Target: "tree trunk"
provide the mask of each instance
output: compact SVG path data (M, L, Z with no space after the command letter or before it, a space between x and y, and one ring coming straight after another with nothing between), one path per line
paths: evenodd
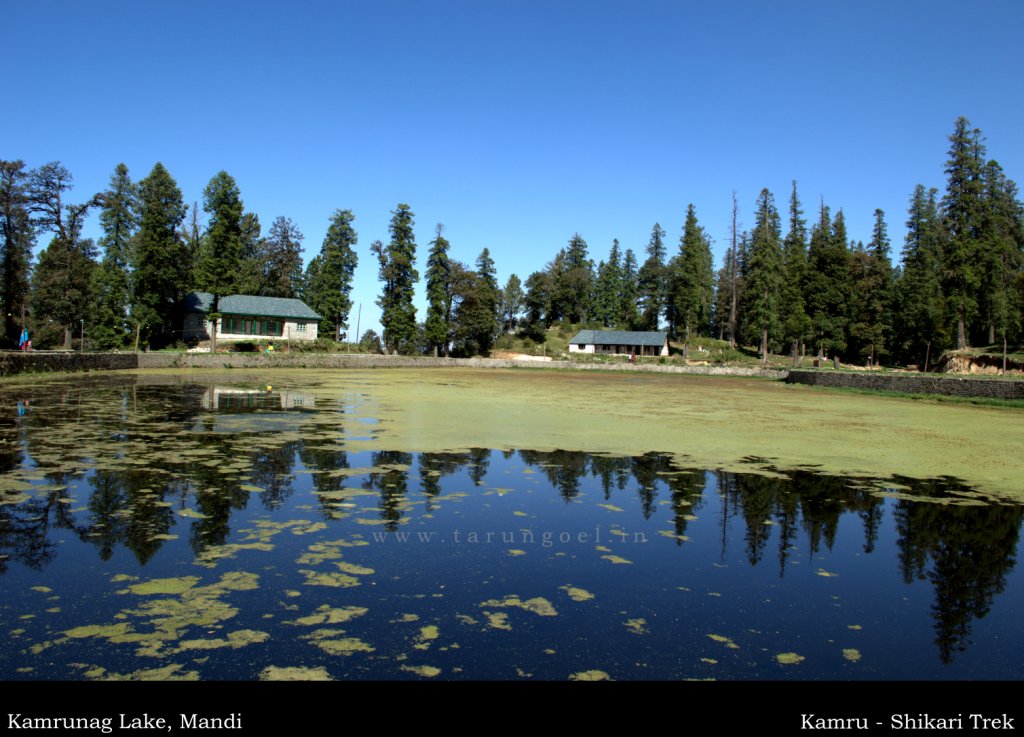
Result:
M768 329L764 328L762 331L761 347L762 363L763 365L767 363L768 345Z
M64 326L64 339L63 348L66 350L71 350L72 346L72 335L71 330L69 326Z
M924 372L927 372L928 370L930 355L930 351L931 339L927 343L925 363L924 366Z
M988 345L993 345L996 341L996 334L995 327L994 323L990 322L989 327L989 332Z
M1002 373L1005 374L1007 370L1007 341L1006 334L1004 331L1003 338L1003 348Z
M965 317L963 312L961 309L958 313L957 328L957 349L963 349L967 347L966 333L965 328Z

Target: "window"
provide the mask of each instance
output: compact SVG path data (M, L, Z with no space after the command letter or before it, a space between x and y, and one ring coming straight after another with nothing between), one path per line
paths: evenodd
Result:
M296 331L299 333L306 333L307 328L307 324L304 322L298 322L296 325Z

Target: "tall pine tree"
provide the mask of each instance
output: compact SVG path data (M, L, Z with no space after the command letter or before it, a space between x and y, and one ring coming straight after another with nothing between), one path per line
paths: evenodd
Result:
M131 332L128 320L128 309L130 301L129 262L132 240L139 224L137 186L131 181L127 165L120 163L111 177L109 188L103 197L100 221L104 233L98 242L104 253L100 268L95 272L94 293L95 306L91 331L91 342L97 349L108 350L126 347Z
M672 296L678 321L687 342L695 335L709 333L712 309L714 275L710 241L703 228L699 226L694 206L689 204L680 245L680 251L674 272Z
M845 222L840 211L836 216L834 225L828 207L822 202L819 220L812 230L808 254L808 265L804 286L807 311L812 323L813 338L819 357L823 358L833 353L842 354L846 348L849 308L849 253L846 241Z
M452 262L448 255L450 244L443 234L444 226L440 223L436 226L435 239L431 242L426 265L426 288L428 307L425 325L425 337L430 350L435 356L441 353L447 356L449 352L451 312L452 308L451 274Z
M640 319L642 330L657 330L660 317L664 310L667 290L666 258L667 254L664 242L665 232L657 222L652 229L649 242L646 248L647 258L638 271L638 286L640 302Z
M371 251L377 257L379 265L379 277L385 287L377 303L382 310L381 322L384 332L383 339L388 352L410 353L414 351L417 331L416 309L413 303L414 287L419 278L415 265L415 253L416 245L413 231L414 215L407 204L399 204L396 210L392 212L392 218L389 228L391 238L387 247L378 241L371 245Z
M338 339L341 331L347 330L352 301L350 297L354 272L358 263L358 255L355 250L358 238L352 224L355 218L351 211L338 209L333 214L319 254L312 260L307 270L305 280L305 297L309 305L324 318L320 326L320 337Z
M131 320L136 330L136 338L155 346L164 345L172 339L171 326L174 304L183 298L191 285L183 282L183 274L192 270L188 267L190 255L179 237L178 228L186 214L180 189L162 164L158 162L149 175L139 182L140 225L132 250L132 287Z
M258 293L264 296L284 298L296 298L300 292L303 279L302 264L302 242L304 237L298 227L290 218L279 216L272 223L267 237L263 242L262 256L263 268L263 285Z
M35 230L31 221L27 185L28 174L22 161L12 161L0 160L0 250L0 272L2 276L0 307L3 314L3 329L2 344L8 347L17 347L22 329L26 327L27 316L27 300L29 289L29 273L32 251L35 244Z
M932 362L936 350L948 344L950 339L944 318L946 311L942 286L944 271L942 264L943 252L943 231L937 203L937 189L928 190L919 183L912 194L906 224L907 231L902 252L902 274L895 287L894 334L894 349L901 360L915 364L925 371Z
M783 270L779 217L772 194L764 188L757 199L756 222L751 241L749 260L744 280L745 294L747 298L744 321L752 336L756 336L760 343L759 354L766 363L772 340L778 338L780 332L779 325L780 290Z
M969 342L969 328L978 311L978 295L983 248L984 184L982 177L982 159L984 152L980 131L970 128L970 122L963 116L956 121L953 134L949 137L950 145L945 171L947 175L947 191L941 203L947 235L943 257L944 273L944 290L955 328L957 349L966 348Z
M806 277L807 265L807 238L806 225L797 192L797 183L793 180L789 206L789 230L783 244L783 281L781 295L781 313L783 317L782 327L784 340L790 344L791 356L795 359L802 350L805 339L811 335L812 325L806 309L803 289Z

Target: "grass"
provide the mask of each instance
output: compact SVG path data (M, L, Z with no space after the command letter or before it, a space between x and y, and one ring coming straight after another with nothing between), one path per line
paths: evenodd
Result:
M919 478L953 476L983 491L1024 500L1024 461L1019 440L1024 432L1024 413L1016 406L986 406L961 402L914 401L901 397L822 389L755 379L621 372L532 371L513 369L409 369L329 371L236 369L228 375L214 370L189 370L188 380L259 386L266 384L313 393L327 402L356 391L368 405L367 412L381 420L377 440L346 441L347 450L400 450L408 452L442 452L484 447L499 449L574 450L634 456L653 451L669 453L684 467L746 471L805 468L852 477L888 478L897 475Z

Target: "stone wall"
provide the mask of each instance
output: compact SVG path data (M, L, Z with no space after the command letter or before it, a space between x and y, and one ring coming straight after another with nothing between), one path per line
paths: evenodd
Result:
M89 353L32 351L30 352L10 352L0 353L0 376L5 376L23 373L46 372L74 372L104 370L135 369L139 363L135 353Z
M139 368L310 368L333 369L404 368L443 368L460 367L483 368L516 368L590 370L739 376L784 379L787 372L735 367L701 366L679 366L641 363L636 365L625 363L580 363L569 361L555 361L541 362L506 359L473 358L463 359L397 356L302 353L277 353L271 354L249 353L207 354L139 353Z
M917 394L931 394L962 397L1005 399L1024 399L1024 381L950 377L951 376L853 373L825 371L790 370L786 382L828 387L838 387Z

